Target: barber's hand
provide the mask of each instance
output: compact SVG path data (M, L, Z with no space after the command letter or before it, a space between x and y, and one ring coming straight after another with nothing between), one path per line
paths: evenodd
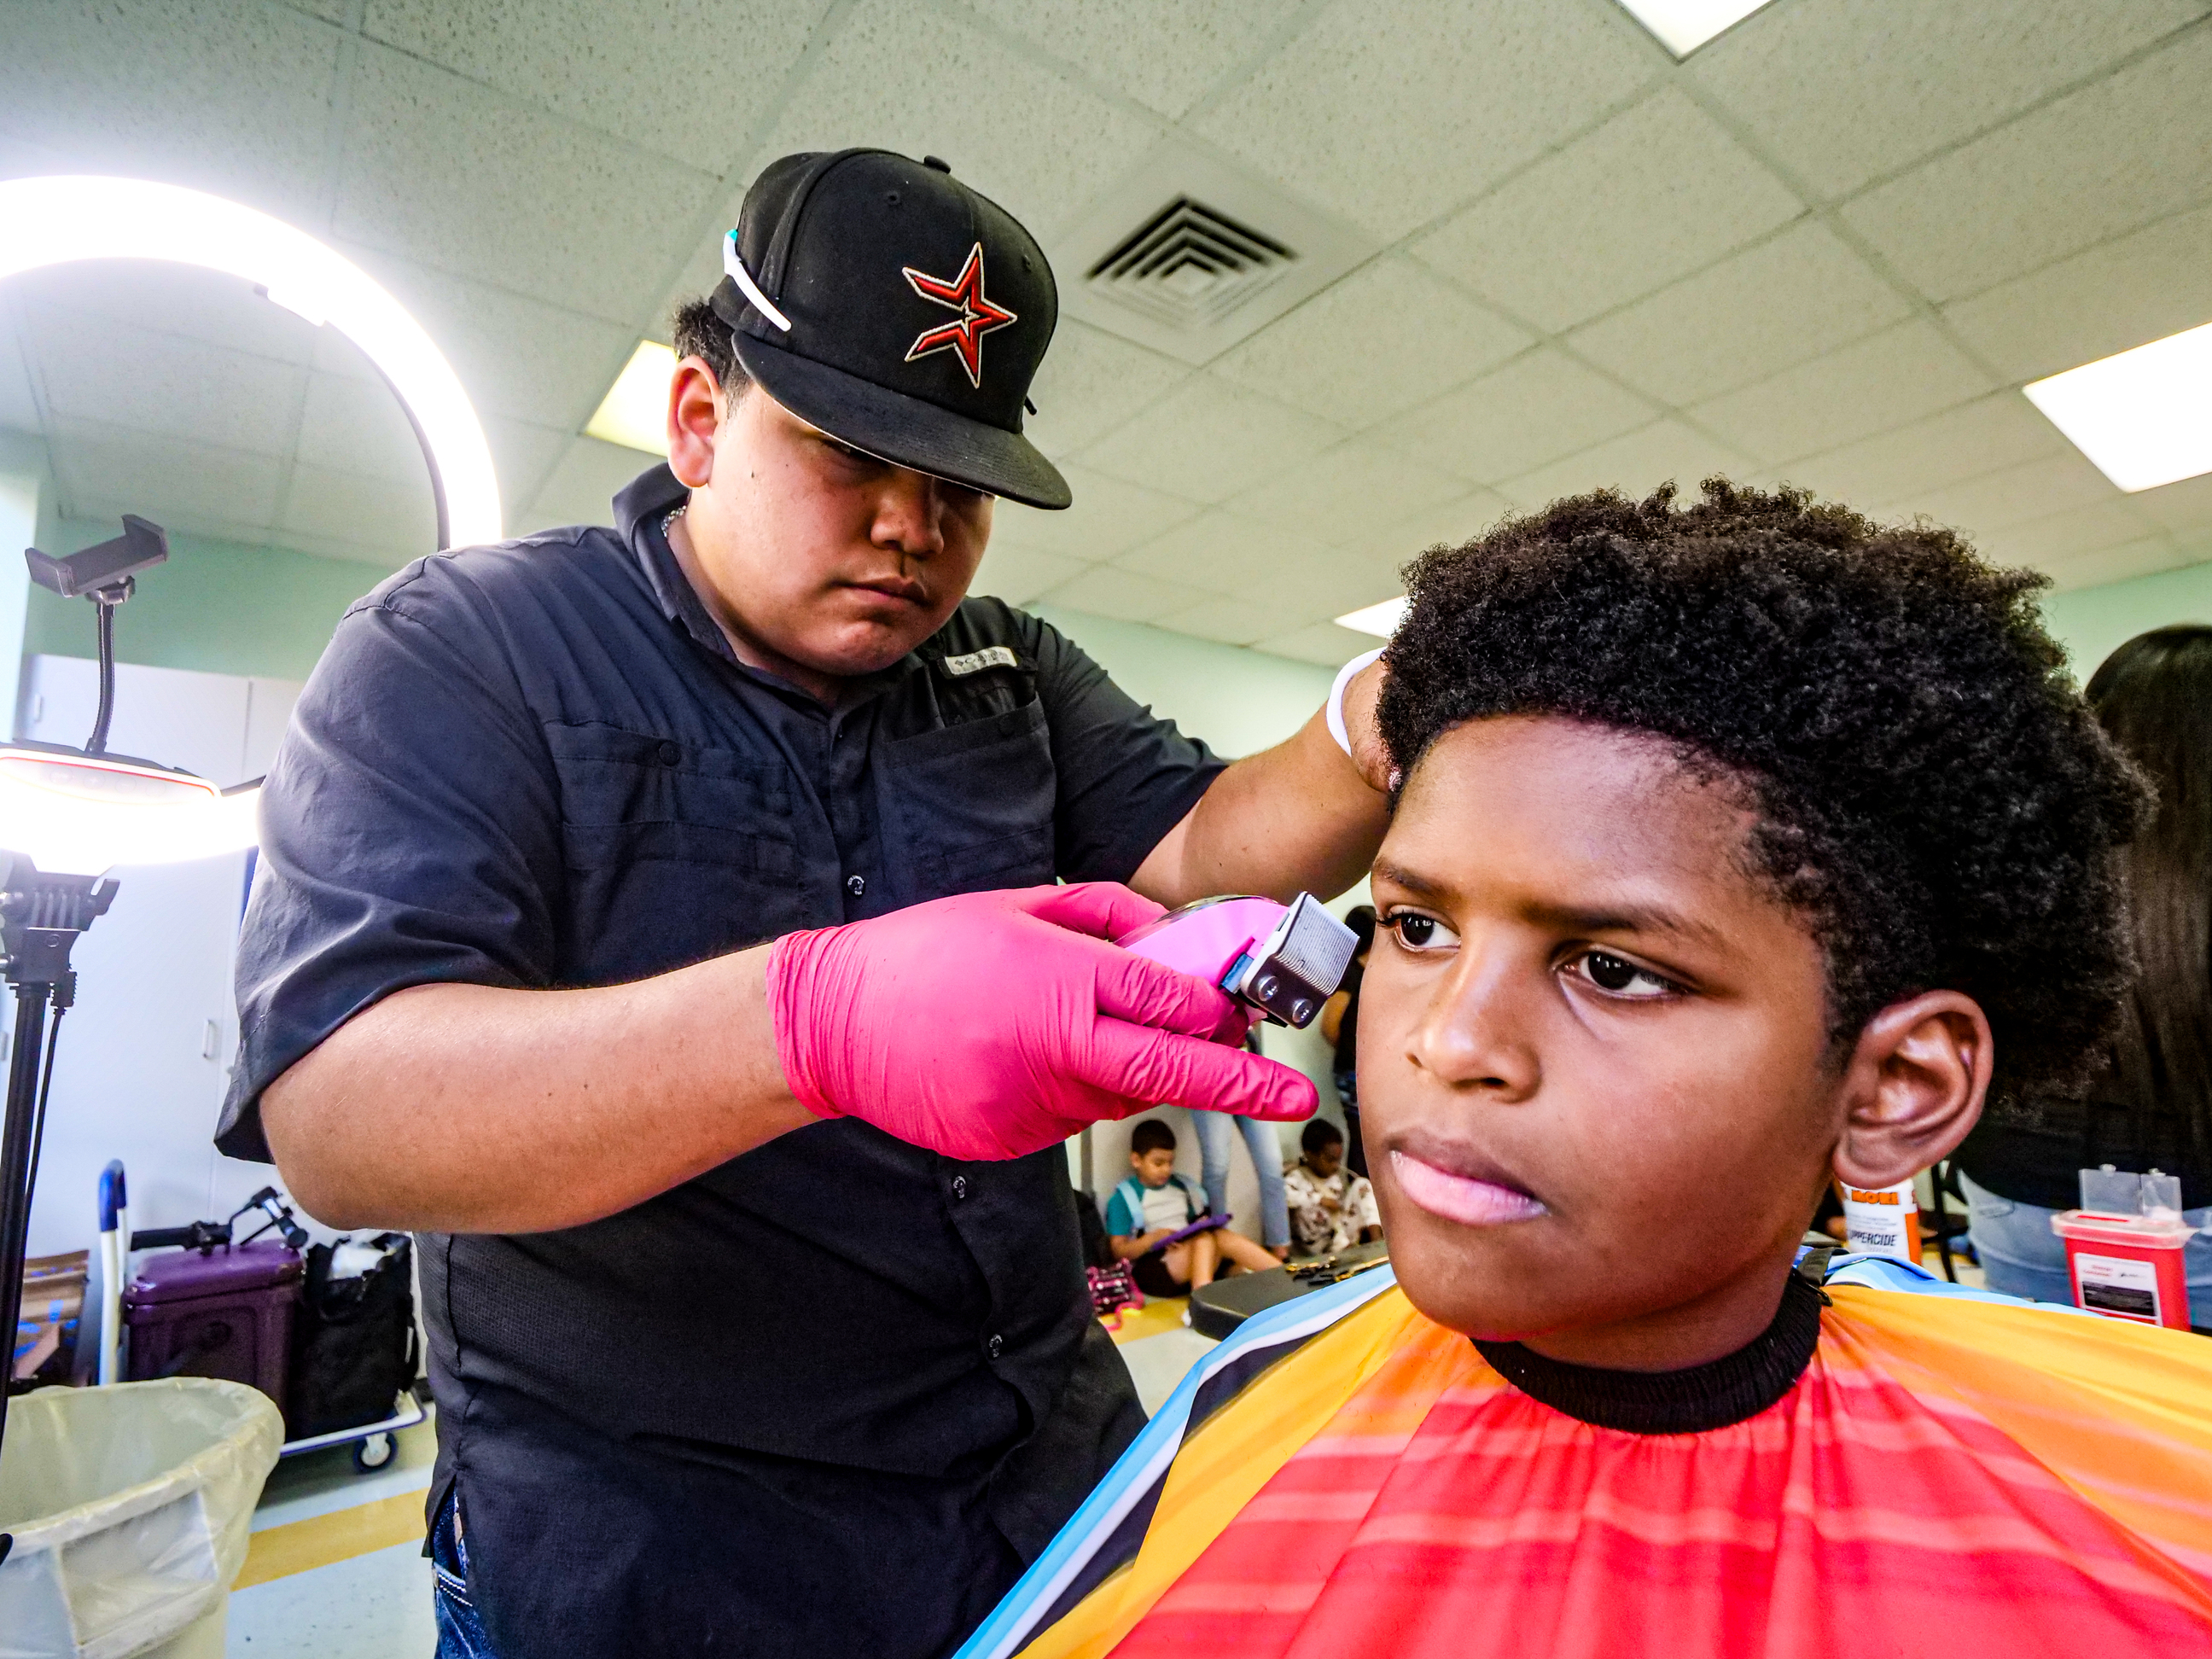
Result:
M1241 1049L1247 1018L1232 999L1204 981L1121 950L1109 941L1164 914L1162 908L1115 884L1097 883L959 895L843 927L792 933L777 941L767 965L768 998L783 1072L797 1099L820 1116L854 1115L906 1140L961 1159L1011 1159L1059 1143L1094 1121L1123 1117L1158 1102L1272 1119L1304 1119L1317 1105L1314 1085L1299 1073Z
M1376 792L1387 794L1395 786L1395 769L1376 717L1381 694L1389 673L1387 659L1379 659L1362 670L1346 686L1342 711L1352 761L1363 779Z

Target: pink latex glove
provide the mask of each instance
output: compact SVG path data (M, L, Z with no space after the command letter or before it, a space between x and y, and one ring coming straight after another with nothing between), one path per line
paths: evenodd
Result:
M1164 915L1163 908L1115 884L1097 883L963 894L842 927L792 933L778 940L767 963L768 998L783 1072L798 1100L817 1115L855 1115L899 1138L959 1159L1006 1160L1056 1145L1096 1120L1120 1118L1161 1102L1272 1119L1304 1119L1316 1108L1315 1088L1301 1073L1237 1048L1248 1026L1243 1011L1215 986L1120 949L1108 941Z

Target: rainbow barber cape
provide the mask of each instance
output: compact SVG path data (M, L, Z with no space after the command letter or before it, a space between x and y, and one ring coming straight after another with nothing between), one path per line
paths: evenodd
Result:
M1960 1290L1898 1263L1845 1257L1832 1273L1814 1357L1792 1388L1765 1412L1720 1430L1652 1437L1590 1426L1510 1386L1464 1338L1428 1322L1380 1270L1269 1311L1206 1358L959 1657L1282 1659L1741 1659L1938 1653L1953 1659L2068 1653L2098 1659L2212 1654L2212 1340Z

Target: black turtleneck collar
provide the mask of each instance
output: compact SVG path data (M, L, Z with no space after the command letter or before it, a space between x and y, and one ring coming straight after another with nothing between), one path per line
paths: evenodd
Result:
M1723 1427L1754 1417L1788 1394L1811 1360L1818 1341L1823 1292L1794 1271L1787 1280L1779 1307L1768 1328L1743 1349L1704 1364L1678 1371L1647 1373L1592 1368L1545 1358L1516 1342L1473 1340L1485 1360L1511 1383L1543 1405L1595 1426L1648 1435L1697 1433Z

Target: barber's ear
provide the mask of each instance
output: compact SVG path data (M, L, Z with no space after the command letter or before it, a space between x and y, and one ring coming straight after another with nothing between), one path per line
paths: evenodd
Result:
M667 433L670 447L669 465L678 482L689 488L699 488L710 482L721 414L719 388L710 367L696 356L684 358L678 366L670 385Z
M1849 1184L1875 1188L1900 1182L1948 1156L1963 1139L1980 1115L1991 1073L1994 1046L1988 1020L1977 1002L1960 992L1931 991L1882 1009L1863 1028L1846 1066L1843 1095L1844 1116L1833 1161L1837 1175Z

